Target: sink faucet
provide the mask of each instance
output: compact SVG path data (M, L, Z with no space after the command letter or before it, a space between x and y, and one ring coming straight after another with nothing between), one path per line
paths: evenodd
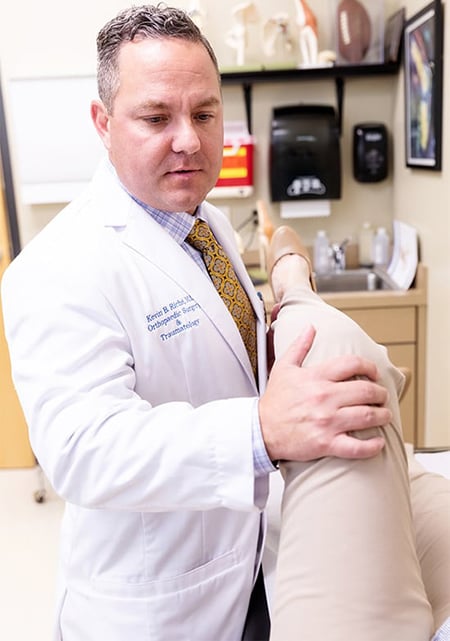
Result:
M330 246L331 252L331 262L333 271L338 272L345 270L346 264L346 260L345 249L347 245L350 241L350 238L345 238L340 244L336 243L332 243Z

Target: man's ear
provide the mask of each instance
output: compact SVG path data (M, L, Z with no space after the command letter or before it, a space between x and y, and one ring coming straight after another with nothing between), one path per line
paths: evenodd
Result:
M109 115L103 102L96 100L91 102L91 117L94 125L97 131L101 138L103 143L107 150L111 149L110 148L109 117Z

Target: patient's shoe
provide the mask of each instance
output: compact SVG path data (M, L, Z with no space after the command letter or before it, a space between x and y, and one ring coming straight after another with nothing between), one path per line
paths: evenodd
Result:
M267 255L267 269L269 277L269 282L272 282L272 272L275 265L283 256L294 254L301 256L306 262L309 268L309 280L313 291L317 291L313 275L312 264L307 250L298 234L289 226L284 225L277 228L273 234L269 247Z

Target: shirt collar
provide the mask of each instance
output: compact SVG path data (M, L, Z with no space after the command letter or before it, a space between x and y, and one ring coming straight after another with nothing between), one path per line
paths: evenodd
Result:
M191 230L197 217L198 217L202 206L199 207L194 215L188 213L184 211L178 212L167 212L150 206L133 196L131 196L136 202L180 244L183 242Z
M114 167L109 160L110 167L122 187L134 201L144 209L159 225L165 229L174 240L179 244L183 243L191 230L196 219L201 216L202 205L199 205L195 214L193 215L184 211L178 212L169 212L157 209L148 205L140 200L128 191L121 182L118 177Z

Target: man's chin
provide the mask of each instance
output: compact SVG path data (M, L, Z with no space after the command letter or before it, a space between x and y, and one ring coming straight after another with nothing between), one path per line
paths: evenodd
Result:
M179 198L170 198L170 208L166 211L181 212L187 212L193 214L199 206L205 199L210 190L206 191L201 191L195 193L195 195L192 193L182 195L181 193Z

